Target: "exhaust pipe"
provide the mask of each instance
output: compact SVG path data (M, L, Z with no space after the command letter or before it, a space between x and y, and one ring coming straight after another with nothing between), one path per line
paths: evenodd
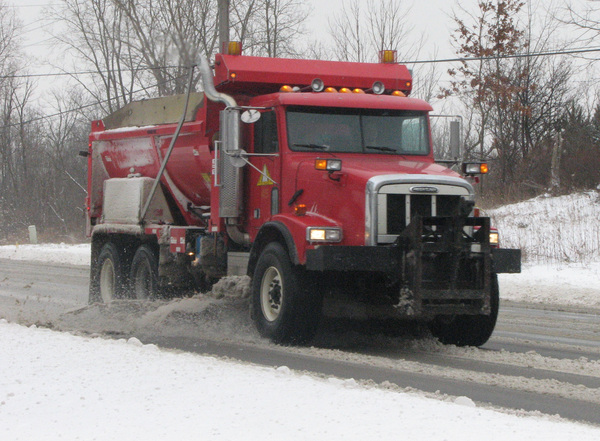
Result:
M205 96L212 101L224 103L228 107L237 107L237 104L234 98L226 94L218 92L215 88L213 78L212 71L209 65L207 58L203 56L200 56L199 65Z
M212 71L206 57L200 55L199 66L203 86L206 97L212 101L223 103L227 107L237 107L237 104L234 98L229 95L219 92L215 89ZM226 229L227 233L232 240L236 243L243 246L250 246L250 239L249 234L241 231L237 225L227 224Z

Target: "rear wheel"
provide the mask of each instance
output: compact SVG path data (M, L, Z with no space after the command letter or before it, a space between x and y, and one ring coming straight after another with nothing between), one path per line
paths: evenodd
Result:
M499 305L499 291L497 279L497 275L493 273L491 283L491 315L468 315L440 316L435 318L429 325L432 334L445 344L453 344L459 346L480 346L486 343L492 335L497 320Z
M315 284L311 283L308 274L301 268L293 266L286 250L278 243L270 243L265 247L258 260L252 282L252 316L257 328L261 335L268 338L277 343L304 343L313 338L316 332L321 314L322 296Z
M137 250L132 261L130 273L130 292L132 297L139 300L154 299L159 296L158 258L156 253L150 245L145 244L140 246Z
M122 298L126 289L126 279L125 272L123 268L123 256L116 244L109 242L102 247L92 271L90 287L90 303L98 302L107 303L117 298Z

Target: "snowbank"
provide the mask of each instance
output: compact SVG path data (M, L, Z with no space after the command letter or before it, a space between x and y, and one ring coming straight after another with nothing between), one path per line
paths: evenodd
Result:
M381 387L368 387L351 379L319 378L291 370L284 366L274 369L241 364L198 355L161 350L152 345L144 345L136 339L118 341L80 337L44 329L27 328L0 320L0 432L2 439L17 440L43 439L48 441L62 439L129 440L202 439L287 440L326 439L330 440L403 439L423 440L438 439L467 441L528 439L544 441L574 439L579 441L596 440L600 437L600 429L579 424L568 423L549 418L516 416L479 408L468 398L460 397L451 402L444 402Z
M567 263L600 261L600 196L598 192L591 191L556 197L544 195L525 201L500 207L486 212L492 219L493 224L499 229L502 247L522 249L524 261L535 263Z
M60 244L54 244L24 245L20 244L0 246L0 258L19 260L28 260L39 261L70 265L89 265L91 253L90 248L90 244L84 244L70 245L62 243Z

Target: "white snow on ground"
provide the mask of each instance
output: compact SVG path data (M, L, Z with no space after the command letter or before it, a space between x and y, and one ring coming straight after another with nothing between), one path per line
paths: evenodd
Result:
M25 244L5 245L0 247L0 258L19 260L29 260L47 262L70 265L89 265L91 253L89 244L68 245L63 243L61 244L41 244L35 245Z
M45 329L31 328L0 321L0 440L61 439L131 440L200 439L294 440L315 439L343 440L384 439L508 440L521 439L550 441L572 439L583 441L600 439L600 428L567 422L551 417L510 415L476 407L468 395L447 401L439 401L385 386L368 386L350 379L321 378L285 368L267 368L191 354L162 350L152 345L143 345L136 339L118 341L76 336ZM600 307L600 267L597 196L591 193L561 198L540 198L493 211L494 223L499 227L506 246L523 247L528 260L521 274L500 275L501 298L508 300L557 305ZM89 265L89 245L15 245L0 246L0 258L47 261L70 265ZM183 306L177 302L149 314L153 321L161 314ZM561 228L558 219L569 213L569 223ZM562 238L562 245L549 244L558 237ZM575 203L577 208L564 208Z
M600 196L598 192L590 191L557 197L545 195L518 203L505 206L486 212L492 219L492 223L499 229L502 246L508 248L521 248L524 262L522 274L499 274L501 299L550 305L600 308L600 232Z
M308 440L317 439L339 440L390 439L482 441L525 439L545 441L575 439L579 441L597 440L600 436L598 428L540 417L510 415L479 408L467 397L458 397L452 402L444 402L383 387L367 387L351 379L319 378L291 370L287 367L265 368L191 354L161 350L152 345L143 345L135 338L120 341L80 337L44 329L28 328L0 320L0 438L6 440L76 440L161 440L180 439Z

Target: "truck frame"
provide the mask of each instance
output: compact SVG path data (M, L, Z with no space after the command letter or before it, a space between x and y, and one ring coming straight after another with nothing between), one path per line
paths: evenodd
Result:
M493 332L499 307L498 272L520 272L520 250L500 248L489 218L477 216L472 176L480 170L468 163L465 177L435 162L429 120L430 104L410 97L412 78L407 68L394 62L361 63L253 57L236 54L217 54L212 68L204 58L199 64L204 92L134 102L92 125L88 154L87 232L92 242L90 302L109 302L117 298L149 299L183 288L206 289L226 274L251 276L251 314L259 333L277 343L305 343L315 335L325 302L382 313L392 317L423 321L442 342L460 345L483 345Z

